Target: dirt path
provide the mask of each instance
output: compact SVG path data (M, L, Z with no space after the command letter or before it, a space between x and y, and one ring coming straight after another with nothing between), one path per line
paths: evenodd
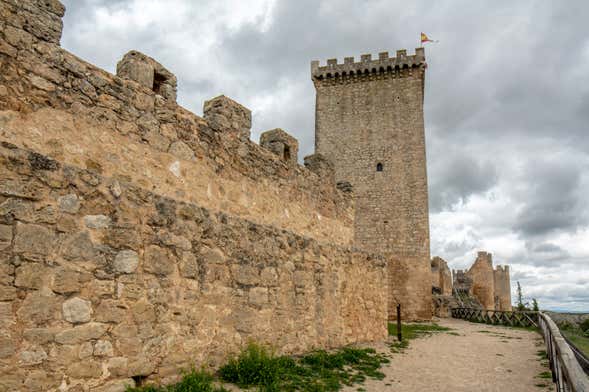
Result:
M362 386L346 387L344 391L390 391L401 392L430 391L443 392L447 391L516 392L545 392L554 390L550 379L537 378L539 374L548 370L539 360L538 351L544 349L540 335L528 331L468 322L454 319L443 319L438 321L439 325L452 328L451 332L437 332L430 336L412 340L408 348L402 353L392 354L391 363L380 369L386 374L382 381L368 380ZM390 348L383 344L376 348L380 351L390 353Z

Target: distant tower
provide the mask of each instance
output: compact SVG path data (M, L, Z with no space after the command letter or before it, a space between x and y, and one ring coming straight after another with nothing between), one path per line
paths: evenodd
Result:
M428 318L431 314L431 297L429 242L428 199L423 106L426 62L423 48L418 48L415 55L407 55L405 50L399 50L393 59L386 52L380 53L378 59L373 60L370 55L362 55L359 63L353 57L345 58L343 64L338 64L336 59L327 60L327 66L319 66L318 60L311 63L312 78L316 89L316 113L315 150L331 161L335 167L336 181L347 181L351 183L356 197L355 245L365 250L390 254L397 263L391 263L389 274L391 289L389 303L392 307L395 301L403 302L415 311L409 318ZM426 297L414 304L416 297Z

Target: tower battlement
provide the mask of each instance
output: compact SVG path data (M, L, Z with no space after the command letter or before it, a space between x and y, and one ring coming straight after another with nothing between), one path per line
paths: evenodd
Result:
M355 62L353 57L345 57L344 62L339 64L337 59L328 59L326 65L320 66L320 61L311 61L311 73L313 80L324 80L324 79L353 77L376 74L391 73L401 70L424 66L426 65L424 48L415 48L415 55L407 55L407 51L404 49L396 51L396 57L389 57L389 52L380 52L377 59L372 59L372 54L367 54L361 55L359 62Z

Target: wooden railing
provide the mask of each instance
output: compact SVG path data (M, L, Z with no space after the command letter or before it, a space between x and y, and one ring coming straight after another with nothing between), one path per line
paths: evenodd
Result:
M553 381L557 387L556 392L589 392L589 380L571 348L552 319L547 315L541 312L499 311L468 308L453 308L451 317L477 322L491 324L524 327L539 327L544 339Z
M546 349L553 380L556 383L558 392L589 392L589 379L581 367L573 351L560 332L559 328L549 316L543 313L539 313L539 325L543 334L547 349Z
M452 317L457 318L464 319L475 322L498 325L503 325L517 327L538 327L538 312L528 311L506 311L490 310L460 307L452 309Z

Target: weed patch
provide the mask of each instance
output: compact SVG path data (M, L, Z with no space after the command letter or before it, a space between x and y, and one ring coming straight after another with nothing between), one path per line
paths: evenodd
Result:
M278 391L337 391L344 385L351 385L362 382L369 378L381 379L385 376L378 369L389 360L372 349L344 348L334 352L318 351L296 358L274 355L268 348L255 344L249 344L245 350L220 369L219 376L224 381L233 383L243 388L257 387L261 391L267 392Z
M536 376L539 378L546 379L551 379L552 377L552 375L550 371L545 371L540 373Z
M450 332L453 329L441 326L435 323L425 324L411 323L413 324L402 324L402 342L396 341L390 345L391 349L394 353L400 353L409 346L409 341L413 339L433 334L439 332ZM397 332L397 326L393 323L388 323L388 332L390 336L395 336Z
M150 385L131 388L127 388L125 392L230 392L224 388L215 386L213 382L214 380L213 376L206 372L201 370L201 371L192 370L184 375L180 382L167 386L156 386Z

